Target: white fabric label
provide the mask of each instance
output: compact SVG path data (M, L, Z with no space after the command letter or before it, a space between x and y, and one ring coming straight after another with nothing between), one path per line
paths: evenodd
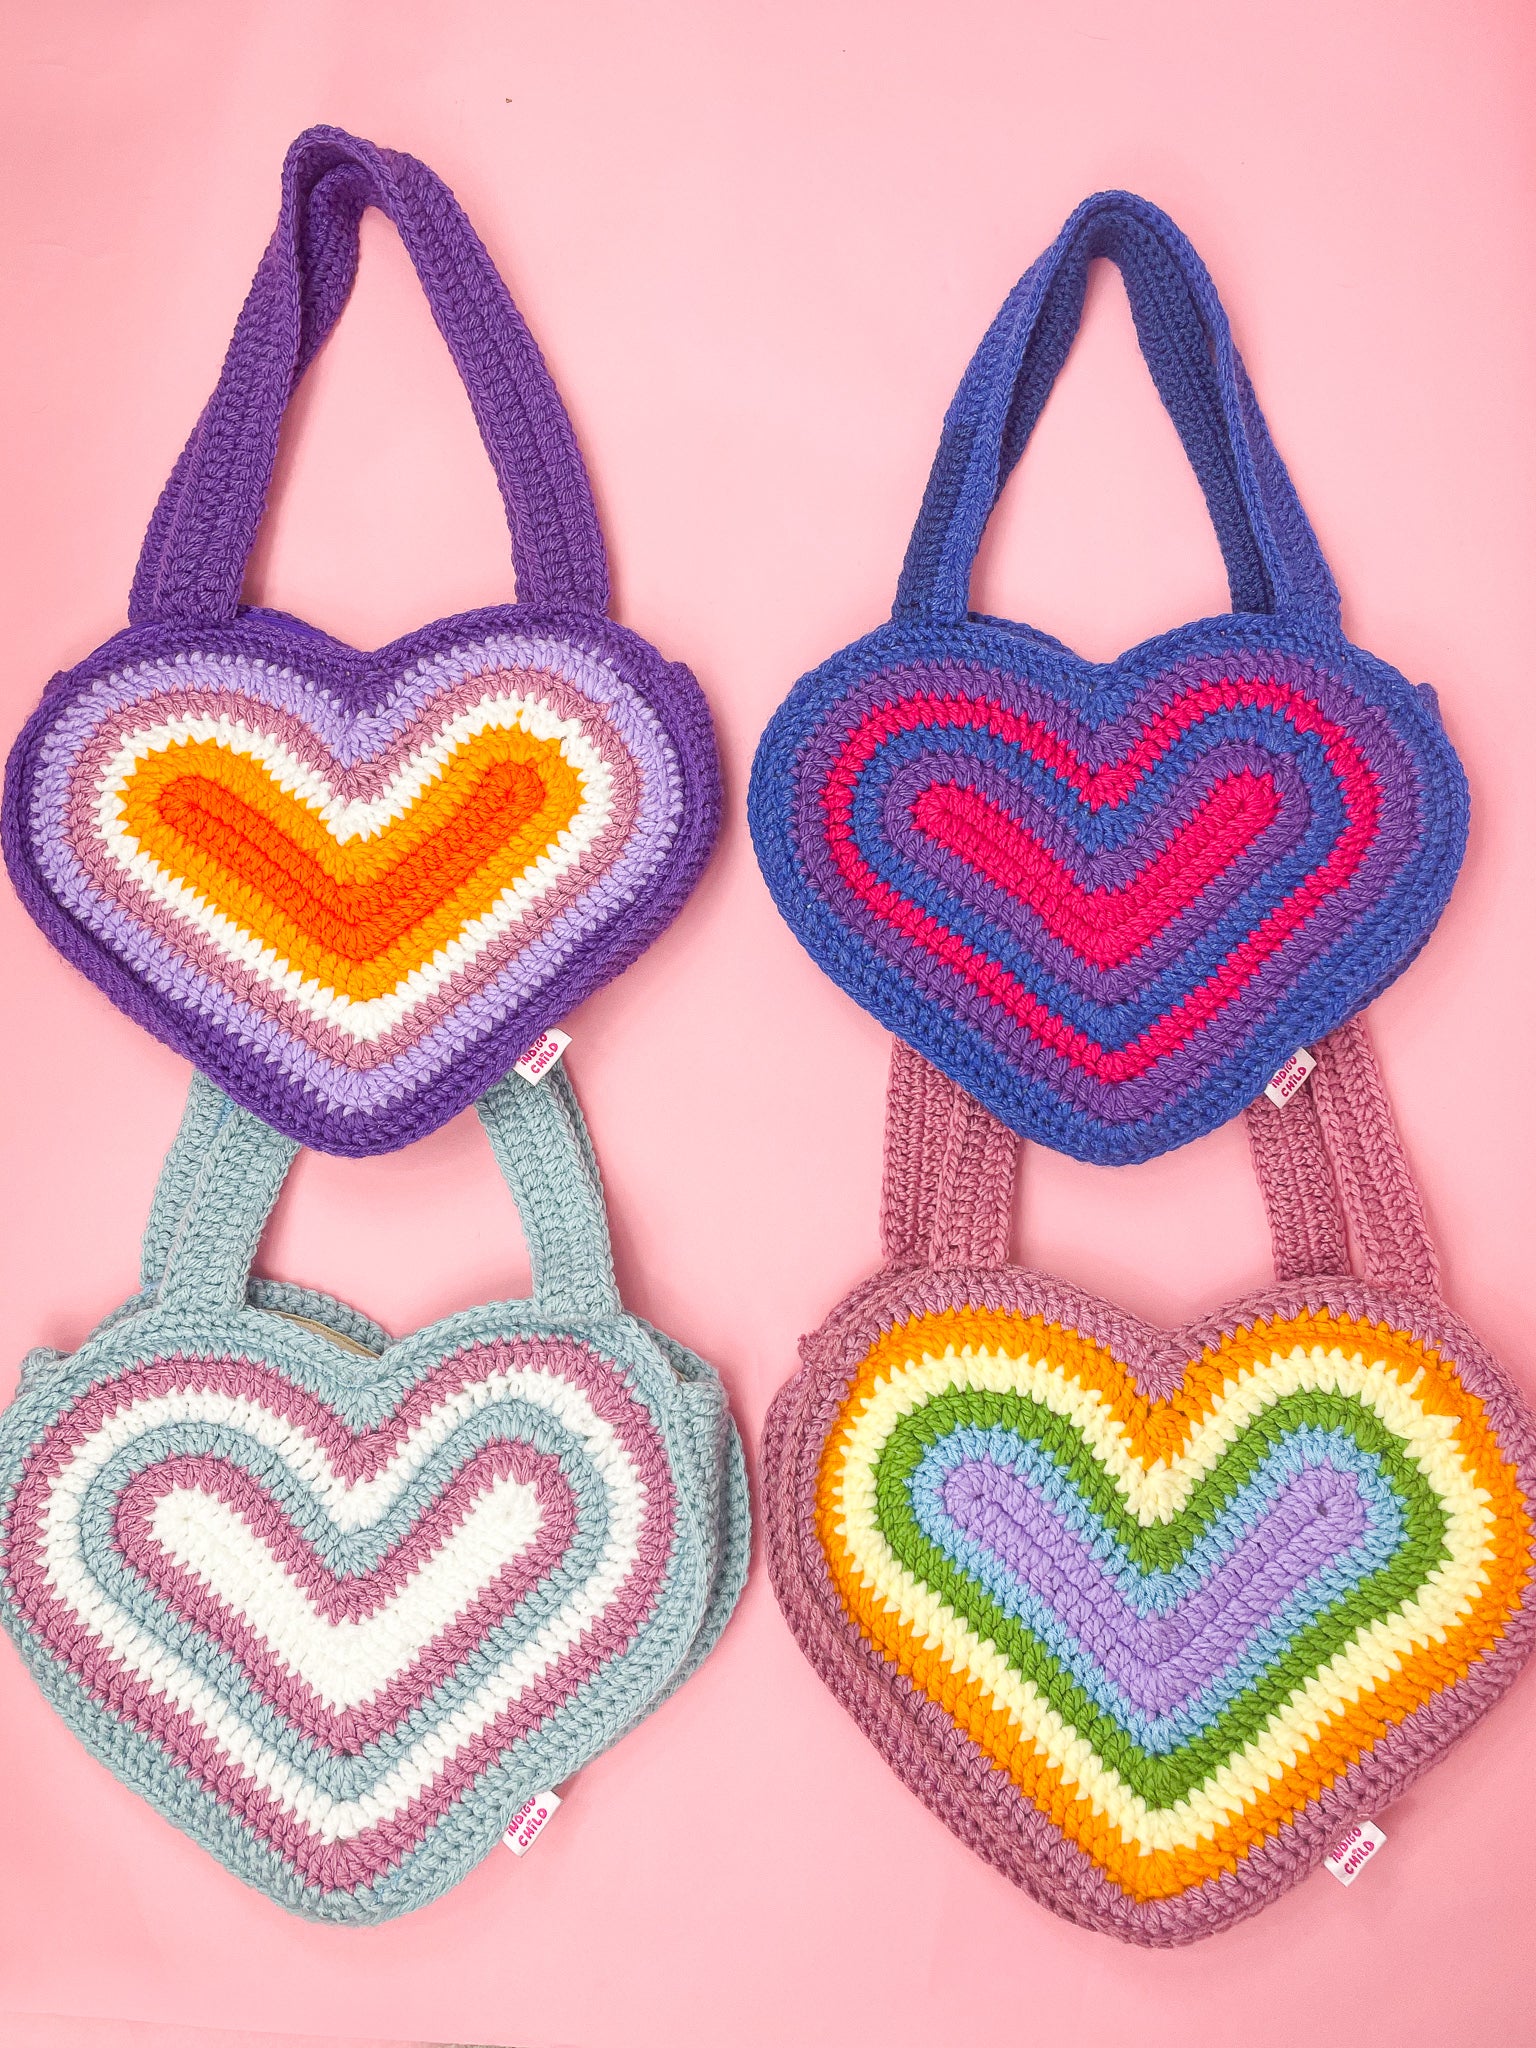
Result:
M1283 1108L1305 1083L1317 1064L1315 1058L1304 1047L1297 1050L1273 1076L1263 1092L1276 1106Z
M1373 1823L1367 1821L1349 1828L1325 1859L1324 1866L1336 1880L1345 1886L1352 1884L1366 1865L1387 1840L1383 1831Z
M542 1832L561 1802L557 1794L550 1789L533 1795L515 1813L503 1837L505 1844L519 1857L525 1854Z
M556 1028L545 1031L530 1049L515 1064L514 1069L525 1081L536 1084L557 1064L572 1041L569 1035Z

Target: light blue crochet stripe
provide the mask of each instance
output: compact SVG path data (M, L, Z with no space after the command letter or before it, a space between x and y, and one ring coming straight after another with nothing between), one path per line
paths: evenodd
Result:
M427 1728L448 1719L506 1661L529 1642L561 1604L589 1578L607 1539L610 1523L606 1493L579 1447L557 1428L539 1428L540 1447L558 1455L577 1500L578 1526L564 1562L525 1597L513 1614L489 1634L423 1702L355 1755L342 1755L294 1728L250 1679L238 1658L192 1628L176 1646L177 1655L224 1699L248 1729L311 1782L337 1797L353 1799L372 1791ZM164 1631L165 1610L158 1594L110 1547L116 1493L129 1477L168 1454L163 1439L146 1457L123 1453L103 1470L81 1513L82 1532L100 1589L151 1633ZM202 1431L208 1441L190 1454L210 1450L251 1471L277 1494L281 1483L278 1461L253 1457L250 1441L226 1432ZM394 1542L407 1532L417 1516L390 1515ZM438 1460L438 1480L446 1479L464 1460L455 1457ZM416 1488L418 1510L441 1489ZM365 1565L346 1569L347 1577L366 1573ZM285 1501L297 1493L289 1484L281 1487ZM170 1455L188 1454L180 1444Z
M1009 1431L965 1428L931 1448L909 1482L913 1512L926 1537L985 1589L1000 1607L1031 1630L1108 1716L1150 1754L1167 1754L1203 1733L1279 1659L1300 1631L1390 1560L1402 1542L1405 1523L1400 1507L1375 1455L1361 1450L1345 1433L1300 1429L1268 1458L1191 1553L1191 1562L1170 1573L1141 1573L1052 1460L1044 1460L1060 1489L1058 1512L1112 1571L1117 1585L1145 1616L1164 1614L1199 1583L1271 1509L1280 1491L1303 1470L1325 1467L1352 1473L1368 1506L1367 1528L1357 1543L1314 1573L1276 1612L1216 1681L1167 1714L1149 1714L1126 1697L1107 1675L1097 1657L1039 1595L1019 1581L1000 1558L953 1521L943 1503L943 1482L957 1466L985 1457L1034 1479L1030 1451L1015 1438L984 1450L959 1444L961 1436L1009 1439Z

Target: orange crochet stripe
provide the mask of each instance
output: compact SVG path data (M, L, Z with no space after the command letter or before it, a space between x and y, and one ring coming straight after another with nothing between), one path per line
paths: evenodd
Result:
M818 1490L818 1533L846 1612L877 1649L947 1713L1055 1824L1132 1897L1143 1902L1173 1897L1235 1865L1373 1746L1386 1730L1465 1675L1472 1662L1498 1641L1531 1568L1531 1526L1515 1476L1488 1429L1480 1406L1433 1351L1405 1332L1381 1330L1323 1312L1242 1330L1191 1365L1178 1397L1165 1404L1146 1402L1105 1348L1081 1334L1026 1317L966 1310L914 1319L879 1339L851 1385L840 1426L827 1438ZM1463 1456L1490 1497L1497 1540L1482 1595L1470 1614L1439 1643L1425 1645L1345 1712L1328 1718L1290 1770L1196 1848L1143 1852L1035 1747L980 1680L921 1639L862 1579L838 1530L837 1488L851 1419L874 1384L895 1365L966 1344L1012 1356L1048 1356L1073 1368L1073 1377L1102 1393L1143 1461L1176 1455L1225 1382L1299 1346L1361 1350L1360 1337L1389 1365L1427 1411L1455 1417Z
M279 788L263 764L211 741L179 742L141 760L122 794L124 824L148 855L307 978L360 1001L387 992L456 938L555 843L582 807L584 784L555 744L518 730L491 727L460 748L403 812L376 835L339 842L310 806Z
M1067 1368L1069 1377L1100 1395L1111 1415L1124 1426L1129 1446L1144 1464L1181 1455L1195 1427L1211 1413L1235 1367L1245 1373L1297 1348L1383 1353L1385 1360L1425 1374L1413 1397L1430 1412L1469 1420L1486 1440L1481 1406L1435 1352L1408 1333L1322 1311L1242 1328L1186 1366L1183 1381L1171 1401L1152 1401L1141 1395L1128 1371L1103 1344L1079 1331L1032 1316L968 1308L914 1317L881 1334L849 1386L838 1430L828 1437L827 1458L832 1456L867 1393L894 1368L966 1348L1018 1359L1039 1358Z

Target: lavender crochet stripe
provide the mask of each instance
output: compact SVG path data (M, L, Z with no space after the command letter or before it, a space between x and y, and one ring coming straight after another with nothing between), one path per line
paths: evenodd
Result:
M773 1402L762 1451L768 1567L781 1606L808 1658L907 1785L968 1845L1051 1910L1082 1925L1149 1947L1190 1943L1238 1923L1307 1877L1345 1826L1377 1815L1459 1741L1511 1686L1536 1647L1536 1423L1507 1374L1439 1297L1433 1243L1359 1019L1322 1041L1312 1085L1283 1112L1258 1103L1248 1121L1283 1282L1177 1331L1155 1329L1053 1277L1006 1263L1017 1143L971 1099L904 1046L893 1054L882 1231L889 1265L850 1295L802 1347L802 1367ZM1328 1650L1319 1638L1302 1659L1299 1639L1318 1625L1338 1628L1373 1583L1396 1613L1414 1583L1431 1588L1469 1541L1451 1533L1429 1465L1389 1419L1320 1379L1287 1377L1292 1358L1370 1360L1373 1332L1399 1362L1386 1369L1410 1403L1426 1372L1436 1376L1428 1410L1456 1446L1463 1409L1491 1474L1487 1534L1489 1634L1475 1655L1442 1632L1400 1707L1375 1694L1339 1708L1345 1753L1312 1769L1305 1729L1268 1759L1270 1793L1231 1834L1236 1846L1148 1879L1139 1846L1124 1870L1091 1829L1068 1830L1060 1800L1122 1785L1145 1781L1148 1810L1188 1827L1183 1801L1208 1788L1220 1807L1228 1776ZM1257 1376L1197 1468L1213 1502L1165 1570L1137 1564L1103 1519L1121 1439L1068 1421L1091 1382L1078 1345L1091 1346L1138 1398L1213 1419L1251 1369ZM983 1745L987 1700L1002 1666L1060 1688L1008 1632L1015 1624L1054 1654L1078 1692L1060 1697L1077 1762L1066 1795ZM913 1601L898 1579L866 1582L877 1606L856 1616L846 1605L852 1529L872 1513L935 1604L906 1645L885 1624ZM1004 1316L1041 1331L1055 1377L1016 1395L977 1319ZM948 1625L963 1611L985 1652L966 1651ZM1248 1692L1262 1719L1219 1729ZM1123 1795L1093 1811L1128 1826ZM1350 1276L1344 1222L1367 1277ZM1275 1684L1287 1642L1302 1661ZM1020 1369L1042 1345L1038 1334L1021 1345Z
M149 664L101 679L50 732L37 779L34 830L44 874L61 904L111 942L119 954L180 1006L227 1019L224 1028L269 1052L284 1074L313 1089L328 1106L352 1113L365 1111L378 1101L378 1081L291 1039L282 1024L193 966L125 909L103 897L79 863L66 822L78 759L107 717L156 697L173 679L179 687L235 694L280 712L298 735L313 735L307 755L320 766L346 721L341 707L290 671L244 660L189 656L170 664ZM408 1042L389 1058L391 1076L402 1093L433 1078L465 1042L487 1033L516 1006L525 1003L604 919L632 900L677 836L684 806L682 776L656 717L622 683L610 666L566 645L501 636L422 664L337 755L354 769L380 757L461 682L507 670L552 668L603 709L626 752L640 769L642 798L635 830L616 861L490 984L457 1003L447 1024Z
M284 162L279 219L244 306L219 380L152 516L130 602L131 627L51 684L8 761L0 838L16 890L48 938L125 1012L190 1059L237 1101L297 1141L342 1154L386 1151L424 1135L488 1090L538 1037L631 963L669 925L694 885L718 833L721 783L710 716L693 676L609 619L606 553L585 468L549 370L480 241L445 185L416 160L326 127L299 136ZM354 801L371 796L385 764L432 705L470 677L485 645L552 661L563 685L590 697L585 719L619 782L639 790L633 818L616 802L611 836L592 843L555 822L556 843L582 852L567 876L548 864L528 880L517 923L444 940L429 891L467 888L456 864L475 827L453 822L425 853L403 832L412 884L386 911L343 861L334 878L285 855L278 826L244 845L242 874L269 860L300 892L304 957L358 962L339 994L373 988L392 915L407 907L427 953L407 969L413 996L405 1025L387 1004L357 1032L338 1031L329 969L282 979L287 911L191 841L195 873L103 878L70 829L91 818L94 794L77 781L100 719L129 710L146 687L206 685L211 664L264 724ZM523 602L439 621L372 653L351 649L299 621L241 605L241 585L270 484L282 417L298 381L340 315L356 272L360 215L373 205L396 225L465 384L504 498ZM177 799L214 846L232 846L229 804L218 794ZM258 898L270 925L232 944ZM204 931L178 887L224 922ZM216 870L237 914L208 894ZM498 820L517 811L505 776Z
M1057 1655L1091 1697L1149 1752L1163 1754L1209 1730L1224 1709L1264 1676L1301 1628L1390 1558L1403 1529L1391 1493L1349 1457L1354 1446L1335 1444L1308 1470L1258 1489L1263 1511L1255 1514L1251 1495L1239 1496L1239 1540L1176 1606L1148 1617L1106 1573L1091 1541L1065 1539L1054 1516L1014 1463L968 1459L951 1470L939 1496L926 1472L913 1485L913 1506L924 1529L1008 1612L1026 1624Z

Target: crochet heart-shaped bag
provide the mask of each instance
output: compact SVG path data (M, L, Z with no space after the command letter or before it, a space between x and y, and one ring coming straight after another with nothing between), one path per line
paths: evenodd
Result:
M973 359L950 410L890 621L800 680L767 729L754 768L749 809L758 857L783 916L819 964L852 996L1018 1133L1085 1160L1113 1164L1145 1159L1211 1130L1246 1108L1291 1054L1347 1020L1407 966L1435 924L1460 866L1468 823L1465 782L1432 696L1344 639L1337 590L1260 414L1212 282L1192 247L1161 210L1128 194L1089 199L1013 291ZM968 610L971 569L986 522L1027 441L1078 329L1090 261L1101 255L1121 268L1146 360L1205 492L1228 568L1234 612L1164 633L1103 666L1082 660L1051 636Z
M51 683L9 760L3 820L5 858L21 898L50 940L120 1006L263 1119L308 1146L350 1155L390 1150L430 1131L497 1082L546 1029L637 957L682 905L711 848L719 818L718 768L710 716L692 675L607 617L608 573L595 506L571 426L534 341L453 195L422 163L325 127L297 140L284 165L281 215L244 307L217 387L174 470L147 532L124 631ZM283 413L297 382L338 318L356 271L360 214L376 205L396 224L466 386L502 491L517 561L519 602L441 620L374 652L359 652L285 615L240 603L241 582L269 488Z
M741 1447L712 1367L623 1311L615 1287L602 1194L587 1134L563 1071L533 1086L513 1076L486 1095L479 1111L523 1218L535 1275L531 1299L464 1310L400 1341L326 1295L249 1277L256 1244L296 1148L199 1077L158 1190L145 1242L144 1288L70 1356L34 1352L0 1428L0 1616L48 1698L99 1760L242 1878L291 1909L322 1920L373 1923L422 1905L456 1883L498 1842L515 1810L608 1747L690 1673L716 1641L745 1580L750 1525Z
M804 1366L775 1399L764 1440L762 1496L770 1570L781 1606L812 1664L905 1781L961 1839L1063 1917L1150 1946L1194 1941L1255 1912L1308 1874L1343 1827L1376 1814L1453 1745L1506 1690L1532 1649L1536 1430L1501 1368L1439 1298L1435 1254L1359 1020L1321 1044L1311 1088L1279 1111L1261 1099L1247 1117L1275 1243L1276 1287L1179 1331L1155 1330L1051 1277L1006 1264L1017 1139L905 1046L895 1050L888 1114L883 1271L847 1298L803 1348ZM1346 1221L1364 1276L1351 1277Z

